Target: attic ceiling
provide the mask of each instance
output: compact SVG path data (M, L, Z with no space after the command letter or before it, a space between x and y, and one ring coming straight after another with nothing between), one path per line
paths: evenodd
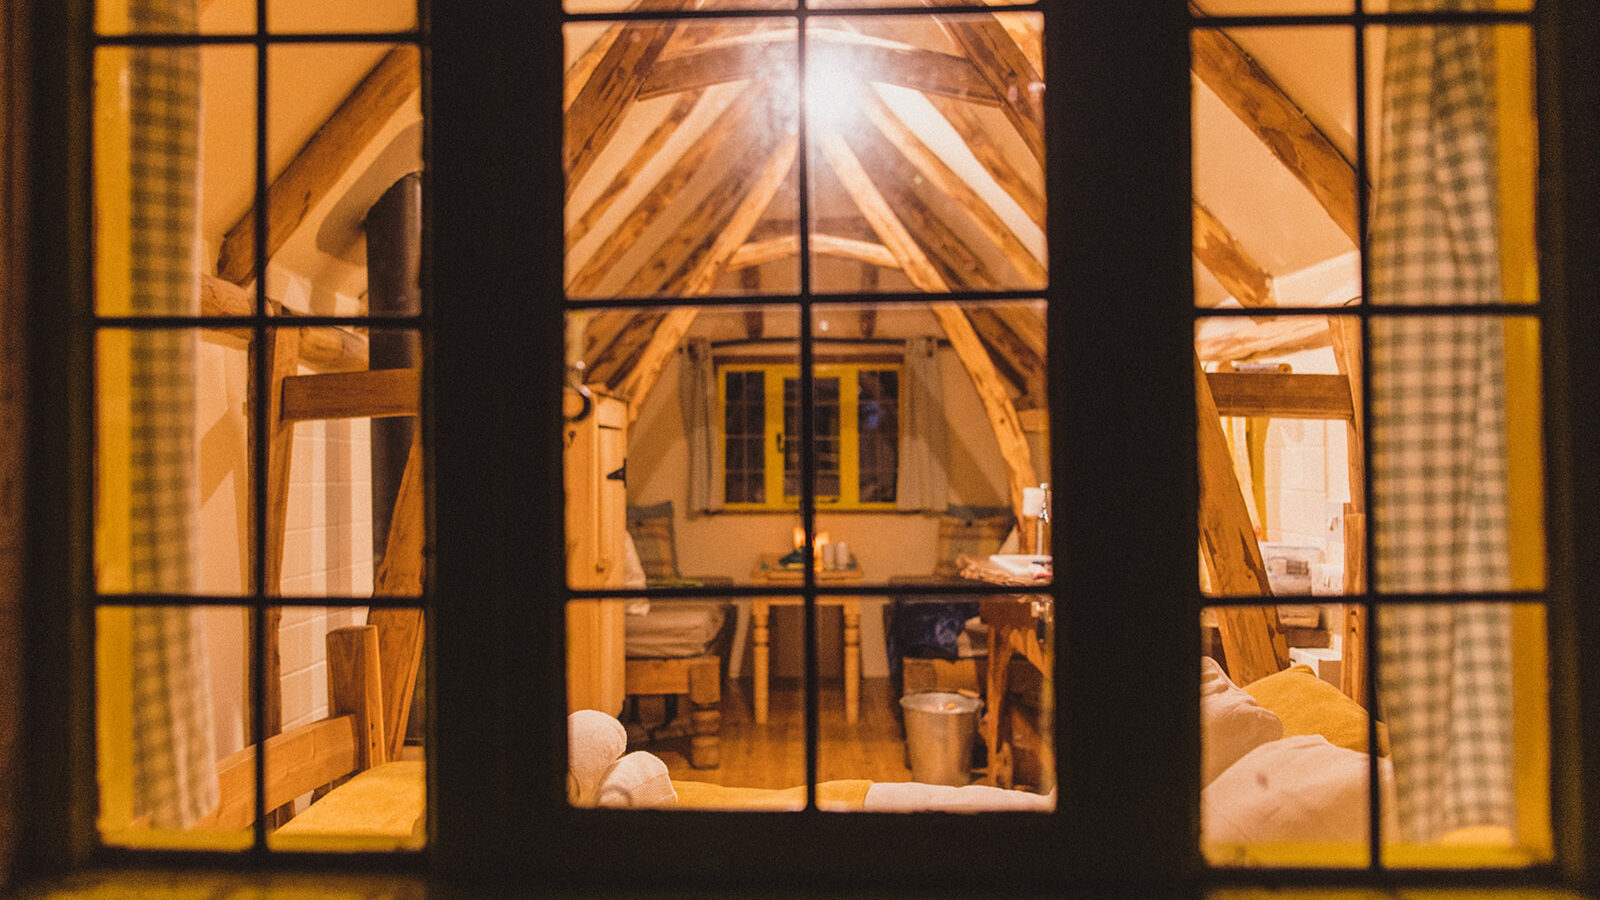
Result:
M942 26L888 16L864 20L813 18L808 38L812 91L811 242L818 290L1032 289L1045 283L1040 51L1032 16L998 10L945 16ZM794 69L795 30L744 19L670 27L587 23L568 28L568 118L588 140L569 148L568 277L573 296L781 292L798 286L798 198L794 120ZM1324 301L1328 280L1355 279L1354 244L1324 204L1269 146L1271 138L1196 75L1194 197L1226 238L1223 257L1197 252L1197 302L1210 307L1230 298L1295 305ZM329 312L366 290L360 213L391 182L420 167L420 103L413 97L392 107L360 148L349 148L340 173L271 252L268 291L277 298L295 292L290 280L312 285L299 306ZM1232 29L1227 35L1343 160L1354 145L1353 49L1347 32L1336 28ZM251 210L254 137L253 55L248 47L214 47L203 54L206 113L203 238L214 252ZM267 171L276 180L384 59L390 47L357 44L326 48L277 47L269 61ZM274 30L400 30L415 24L413 0L373 0L358 5L274 0L269 10ZM253 29L255 0L202 0L204 29L217 32ZM1212 13L1337 11L1339 0L1207 0ZM603 59L633 64L618 96L584 95L590 71ZM991 319L981 339L1005 376L1017 374L998 344L1006 341ZM1315 281L1322 292L1292 289L1297 274L1312 270L1334 272ZM1006 377L1009 393L1026 398L1026 378ZM586 0L569 9L616 8L616 2ZM644 41L643 49L618 49L618 36ZM590 345L594 370L609 348ZM620 345L614 353L638 357L638 348ZM611 358L617 380L630 371Z

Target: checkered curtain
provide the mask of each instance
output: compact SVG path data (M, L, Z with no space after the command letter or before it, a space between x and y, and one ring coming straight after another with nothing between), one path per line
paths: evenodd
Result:
M1441 593L1502 590L1509 587L1503 324L1495 318L1405 317L1371 322L1373 532L1376 584L1385 591ZM1384 67L1382 146L1371 226L1369 299L1373 304L1487 304L1501 301L1493 84L1486 27L1390 27ZM1391 733L1401 841L1429 841L1456 827L1513 824L1509 611L1504 605L1466 604L1381 610L1378 617L1379 709ZM1475 0L1393 2L1393 9L1468 8Z
M198 309L197 222L199 85L199 55L196 47L133 48L129 62L131 259L130 282L131 310L136 315L194 314ZM133 773L134 816L146 816L153 827L184 828L212 811L219 801L207 657L198 609L137 608L132 615ZM191 589L191 527L198 494L194 446L195 412L195 333L185 330L135 332L131 344L131 586L135 592L182 593ZM129 21L134 32L195 32L196 0L132 0Z

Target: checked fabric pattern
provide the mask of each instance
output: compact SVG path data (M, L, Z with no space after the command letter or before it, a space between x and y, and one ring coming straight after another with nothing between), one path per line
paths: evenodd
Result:
M142 47L131 50L129 67L130 235L130 303L134 315L184 315L198 311L197 221L199 93L199 52L193 47ZM154 828L185 828L212 811L219 802L207 658L197 609L140 607L132 612L133 774L134 816L146 816ZM195 407L195 336L191 329L137 331L131 336L131 479L130 491L131 585L135 592L182 593L191 588L191 523L198 497L194 453ZM195 32L195 0L136 0L130 4L130 24L135 33Z
M1369 363L1373 414L1370 431L1376 585L1384 591L1441 593L1503 590L1510 587L1503 330L1494 317L1415 316L1371 319ZM1487 304L1501 301L1493 82L1486 60L1488 29L1468 26L1390 27L1385 63L1382 151L1371 224L1369 297L1373 304ZM1514 824L1509 611L1503 604L1470 604L1384 608L1377 617L1380 712L1390 728L1397 789L1400 840L1426 842L1458 826ZM1471 8L1474 0L1446 3L1406 0L1391 9Z

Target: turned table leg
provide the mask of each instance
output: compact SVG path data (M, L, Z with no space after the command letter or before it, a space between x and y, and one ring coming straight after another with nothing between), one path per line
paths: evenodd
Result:
M756 724L766 724L768 720L770 647L769 646L769 602L764 600L754 600L752 606L753 665L753 693L754 719Z
M720 660L716 657L707 657L690 664L688 697L691 705L691 766L698 769L719 767L720 762L720 719L721 679Z
M844 688L847 723L855 723L859 721L861 679L860 622L860 603L858 598L848 598L843 601Z

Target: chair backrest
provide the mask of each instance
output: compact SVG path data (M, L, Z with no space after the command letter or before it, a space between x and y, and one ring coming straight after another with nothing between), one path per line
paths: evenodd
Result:
M934 574L938 576L954 576L960 573L955 561L959 554L981 559L997 552L1016 523L1013 511L1006 506L982 506L950 505L940 518Z
M645 506L628 506L626 510L626 527L632 538L647 579L652 581L673 580L680 578L674 540L674 522L672 501Z

